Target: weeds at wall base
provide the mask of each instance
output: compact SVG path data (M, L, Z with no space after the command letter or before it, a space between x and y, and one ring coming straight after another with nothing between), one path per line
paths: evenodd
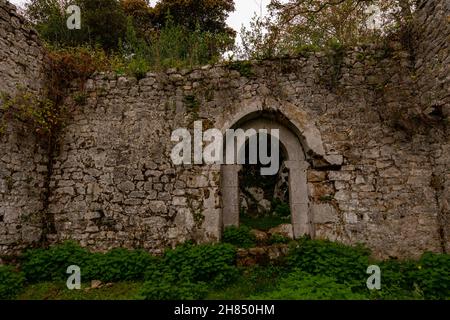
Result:
M81 269L83 282L87 283L91 280L98 280L119 287L122 292L130 292L126 296L118 295L122 298L133 299L155 299L159 300L174 299L296 299L320 300L327 299L375 300L386 299L445 299L450 297L450 256L446 254L425 253L419 261L399 261L395 260L375 261L369 258L370 252L364 247L352 247L328 241L304 238L290 244L289 254L275 265L244 267L236 267L237 247L229 244L199 245L188 243L166 251L162 257L155 257L141 250L115 249L104 254L90 252L73 242L69 242L46 249L30 249L19 258L19 268L0 266L0 299L13 299L19 295L26 297L32 294L38 299L44 295L56 298L61 295L79 299L88 296L96 299L107 298L114 298L116 294L108 295L108 291L99 290L97 295L81 291L70 293L63 285L68 276L66 272L67 265L78 265ZM369 291L366 287L367 274L365 269L372 264L378 265L382 271L382 289L378 291ZM56 295L50 292L55 286L63 290ZM37 292L39 288L44 292Z

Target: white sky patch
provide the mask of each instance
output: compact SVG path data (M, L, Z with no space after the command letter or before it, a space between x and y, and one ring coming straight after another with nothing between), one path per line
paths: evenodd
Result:
M25 3L29 1L26 0L10 0L8 1L15 5L19 7L23 8Z
M268 13L267 6L270 2L270 0L235 0L235 12L231 13L227 21L227 22L232 28L238 32L240 32L242 25L248 27L252 18L257 14L259 16L264 16Z

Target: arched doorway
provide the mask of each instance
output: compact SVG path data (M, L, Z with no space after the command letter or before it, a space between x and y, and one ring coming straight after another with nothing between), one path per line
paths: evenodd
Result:
M311 227L308 201L307 184L307 169L309 165L305 157L301 142L294 132L276 115L269 113L262 113L248 117L244 117L234 125L230 129L241 129L247 132L252 129L258 133L262 128L269 132L278 129L280 146L285 153L286 159L284 162L289 174L288 182L289 186L289 205L291 213L291 221L293 228L293 233L295 238L311 234ZM239 226L240 222L239 216L240 212L239 172L243 167L238 164L224 164L221 169L222 179L221 187L222 195L222 221L223 227L234 226Z

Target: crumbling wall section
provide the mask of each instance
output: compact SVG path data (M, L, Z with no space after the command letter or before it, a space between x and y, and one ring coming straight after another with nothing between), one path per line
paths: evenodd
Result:
M0 116L2 120L0 124L0 254L6 254L13 253L30 246L35 245L40 241L42 226L41 212L43 208L44 195L45 191L44 184L47 172L47 165L48 157L34 133L18 121L3 121L2 102L0 100ZM23 17L18 14L15 7L5 0L0 0L0 92L11 97L22 92L31 92L36 93L42 88L44 79L43 67L44 53L35 31L30 27Z

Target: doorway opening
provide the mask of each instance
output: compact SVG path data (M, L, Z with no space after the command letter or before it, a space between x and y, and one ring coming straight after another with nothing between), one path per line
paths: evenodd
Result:
M264 228L270 226L270 218L274 218L273 212L280 211L279 217L284 220L272 220L273 224L286 220L295 239L302 236L311 234L311 222L309 209L306 172L309 165L305 159L305 155L299 138L293 131L273 117L259 114L255 117L243 119L231 128L246 130L252 129L258 132L263 129L270 133L273 129L278 130L279 147L281 160L278 172L274 177L267 176L263 179L259 172L260 164L252 165L224 164L221 168L222 176L221 180L222 208L222 229L231 226L239 226L242 222L249 223L257 222L259 218L268 217L268 221L264 221ZM241 194L245 195L253 185L263 189L254 193L259 201L249 206L248 199L242 199ZM279 192L279 203L275 194ZM258 206L268 210L258 210ZM244 200L248 202L246 208Z
M238 183L239 181L239 216L240 224L250 228L262 231L267 231L282 224L291 224L291 216L289 202L289 171L286 167L285 162L287 158L284 148L278 143L281 147L278 153L278 162L280 165L277 173L273 175L261 175L261 168L264 167L259 158L256 164L250 164L249 149L249 142L247 141L245 145L245 163L239 172ZM276 137L269 135L268 150L268 154L272 155L270 139L277 139ZM260 148L259 141L259 134L257 134L258 148L258 153Z

